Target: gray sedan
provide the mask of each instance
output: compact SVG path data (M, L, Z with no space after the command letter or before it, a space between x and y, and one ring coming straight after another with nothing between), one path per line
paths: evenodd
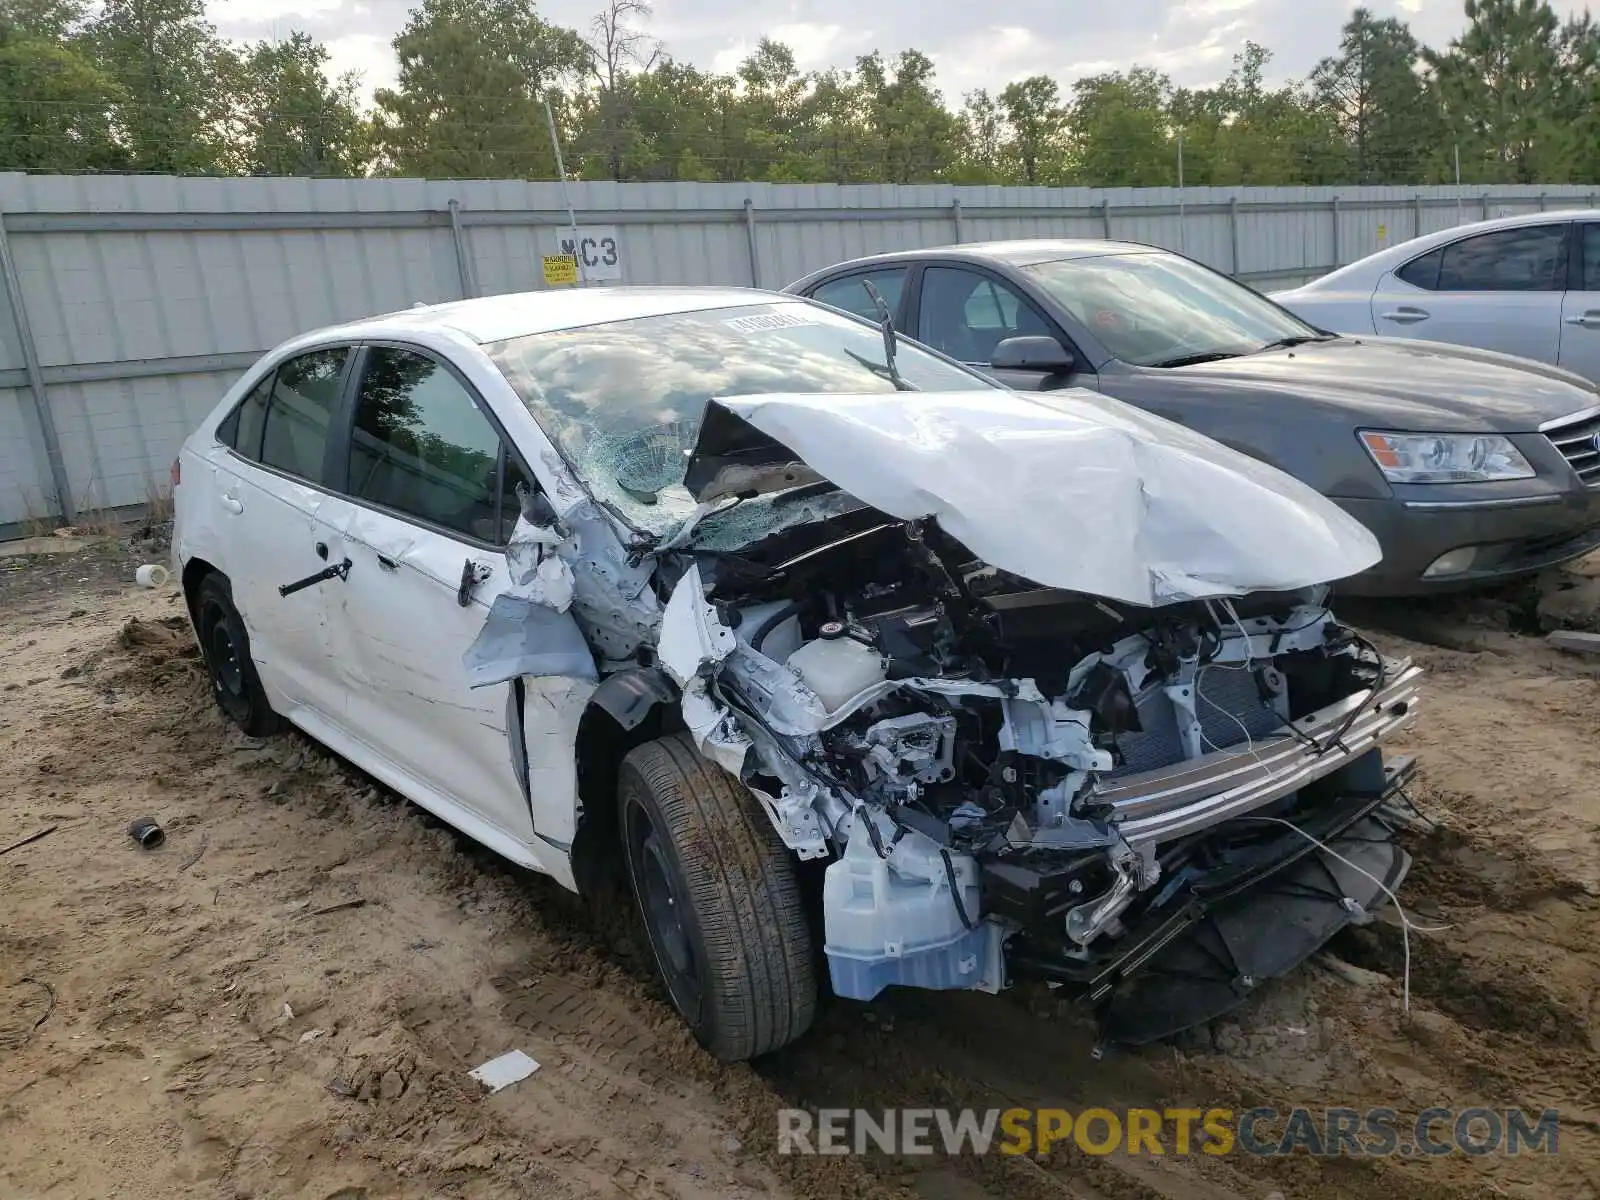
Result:
M840 264L802 278L784 289L876 321L868 281L890 308L898 330L1021 391L1086 386L1180 423L1297 476L1334 500L1374 532L1384 549L1383 563L1340 586L1344 592L1398 596L1467 587L1527 574L1600 548L1600 394L1593 383L1559 369L1505 355L1428 342L1334 335L1313 327L1249 288L1180 255L1144 245L1093 240L985 243L881 255Z

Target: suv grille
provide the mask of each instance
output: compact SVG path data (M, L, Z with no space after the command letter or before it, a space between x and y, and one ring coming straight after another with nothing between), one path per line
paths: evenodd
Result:
M1600 485L1600 448L1596 442L1596 435L1600 433L1600 414L1594 414L1573 422L1544 430L1545 434L1587 485L1594 486Z

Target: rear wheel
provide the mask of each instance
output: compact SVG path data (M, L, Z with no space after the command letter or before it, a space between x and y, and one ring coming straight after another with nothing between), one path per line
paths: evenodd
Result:
M279 732L281 719L270 707L251 657L248 633L231 599L231 590L225 576L213 572L200 582L195 595L196 626L202 651L213 685L213 693L222 711L249 736L263 737Z
M679 734L637 746L622 761L619 778L620 826L628 875L660 973L674 1003L702 1045L724 1062L740 1061L774 1050L801 1036L813 1021L817 993L811 945L794 859L755 800L738 781L699 754L686 734Z

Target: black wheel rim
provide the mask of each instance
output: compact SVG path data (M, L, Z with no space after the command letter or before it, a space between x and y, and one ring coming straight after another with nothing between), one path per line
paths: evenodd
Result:
M225 618L214 613L210 628L208 640L210 666L218 689L233 698L243 699L245 695L244 676L241 651Z
M636 801L628 805L629 855L639 907L661 971L676 1006L692 1019L697 1012L700 994L699 963L686 921L686 910L677 880L678 874L664 840L648 814Z

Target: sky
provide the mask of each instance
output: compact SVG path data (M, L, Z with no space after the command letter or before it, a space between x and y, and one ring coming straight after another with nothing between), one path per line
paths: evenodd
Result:
M1349 0L1063 0L1010 0L1000 5L890 0L658 0L647 28L676 60L730 72L766 34L790 44L801 70L851 66L856 56L878 48L888 57L913 46L933 58L946 103L958 108L964 94L980 87L997 90L1012 80L1043 73L1057 78L1065 93L1076 78L1138 64L1161 69L1179 85L1205 86L1227 76L1234 53L1249 39L1273 50L1272 81L1303 77L1336 47L1339 29L1355 5ZM396 69L390 41L404 24L414 0L210 0L207 14L224 37L246 40L281 38L298 28L328 45L335 74L352 68L362 73L365 93L393 83ZM1464 25L1461 0L1366 0L1376 16L1401 16L1424 43L1442 48ZM584 30L601 4L595 0L541 0L537 8L547 20Z

